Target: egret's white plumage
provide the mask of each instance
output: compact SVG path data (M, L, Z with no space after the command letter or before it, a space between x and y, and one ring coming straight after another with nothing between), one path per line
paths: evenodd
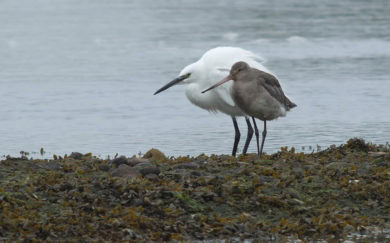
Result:
M190 73L191 74L187 79L183 80L182 84L188 84L185 89L185 93L190 102L198 106L203 109L214 112L222 112L233 117L245 115L235 104L231 96L230 91L233 83L228 83L219 88L203 94L201 92L226 76L229 72L233 64L239 61L244 61L253 67L264 71L269 72L261 63L264 60L251 52L237 47L217 47L206 52L198 61L187 66L180 72L180 76Z
M229 72L233 64L239 61L244 61L253 67L266 72L270 72L262 65L263 59L249 51L236 47L218 47L209 50L197 61L187 66L180 72L179 77L173 80L155 92L157 94L176 84L186 84L185 93L190 102L203 109L213 112L222 112L232 117L233 123L235 130L235 138L232 155L235 156L240 136L238 125L235 117L240 116L245 116L242 110L236 105L231 96L230 91L233 83L229 83L202 95L203 90L209 87L226 76ZM248 135L243 151L244 155L248 148L253 132L249 119L246 116L246 121L248 128Z

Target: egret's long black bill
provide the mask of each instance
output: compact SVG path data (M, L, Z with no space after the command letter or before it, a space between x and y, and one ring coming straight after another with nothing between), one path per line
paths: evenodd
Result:
M190 76L189 74L184 74L186 75L182 75L173 80L155 92L154 95L155 95L175 85L182 81Z
M203 91L200 93L204 93L208 91L217 87L218 86L222 85L222 84L227 82L233 79L232 78L229 74L228 76L218 83Z

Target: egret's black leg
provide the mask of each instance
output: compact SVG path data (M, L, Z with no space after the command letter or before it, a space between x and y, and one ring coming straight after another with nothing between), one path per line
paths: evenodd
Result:
M253 129L251 125L250 121L248 117L245 117L246 122L248 127L248 131L246 140L243 151L243 155L246 155L247 153L248 148L251 140L253 136Z
M257 148L258 156L260 157L259 141L259 132L256 124L255 119L253 116L252 118L254 125L255 133L257 144Z
M240 133L239 128L237 124L236 118L234 117L232 117L233 124L235 129L235 138L233 147L232 156L236 156L237 149L240 138Z
M264 129L262 135L262 141L260 153L259 157L260 156L261 156L263 149L265 138L267 134L266 125L266 120L264 120Z

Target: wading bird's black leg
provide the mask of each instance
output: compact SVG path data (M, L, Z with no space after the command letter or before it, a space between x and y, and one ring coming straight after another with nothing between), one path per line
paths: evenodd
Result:
M233 124L235 129L235 138L233 147L232 156L236 156L237 149L240 138L240 133L239 128L237 124L237 121L235 117L232 117Z
M260 158L261 153L260 155L259 142L259 132L256 124L255 119L253 116L252 118L254 125L255 133L257 144L257 149L258 155Z
M267 134L266 124L266 120L264 120L264 129L262 135L262 142L260 152L260 156L259 154L260 158L263 151L264 142Z
M243 155L246 155L247 153L248 148L251 140L253 136L253 129L251 125L250 121L248 117L245 117L246 122L248 127L248 131L246 140L243 151Z

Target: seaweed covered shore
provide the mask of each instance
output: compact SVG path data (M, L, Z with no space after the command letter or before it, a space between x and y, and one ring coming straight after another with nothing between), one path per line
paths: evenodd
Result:
M362 241L369 239L381 242L389 240L390 218L390 150L388 146L371 144L359 139L350 139L347 143L337 147L333 145L324 151L309 153L296 153L293 148L283 148L273 155L264 155L260 160L254 155L234 157L223 155L169 158L154 148L141 157L101 159L89 154L72 153L68 156L47 160L8 157L0 162L0 241L130 241L139 242L162 241L217 241L221 239L259 241L287 241L292 239L311 240L331 240L336 242L343 239ZM354 235L366 235L366 238L354 239Z

